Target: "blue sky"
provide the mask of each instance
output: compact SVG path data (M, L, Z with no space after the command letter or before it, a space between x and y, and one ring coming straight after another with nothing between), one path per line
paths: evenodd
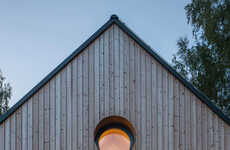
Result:
M164 0L160 1L148 0L118 0L114 1L110 0L98 0L94 1L90 0L78 1L45 1L41 0L37 1L3 1L0 2L0 68L13 88L13 93L10 105L12 106L59 64L102 25L110 18L111 14L117 14L121 20L168 62L171 62L172 56L177 50L176 42L180 36L187 36L190 40L192 37L191 27L187 24L184 6L191 1L187 0L181 1Z

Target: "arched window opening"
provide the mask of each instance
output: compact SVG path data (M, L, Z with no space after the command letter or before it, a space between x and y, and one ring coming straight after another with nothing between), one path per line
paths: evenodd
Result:
M124 124L124 120L122 121L123 117L122 119L112 119L110 118L108 122L108 119L107 119L101 122L96 129L95 134L95 142L99 150L131 150L134 143L134 136L130 128L129 128L131 124L130 125Z

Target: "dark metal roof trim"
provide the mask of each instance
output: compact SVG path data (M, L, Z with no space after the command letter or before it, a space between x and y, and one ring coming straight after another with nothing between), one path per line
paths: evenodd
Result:
M0 116L0 125L4 121L13 113L22 105L44 86L47 83L60 71L69 63L79 54L86 48L98 37L114 23L115 18L110 17L112 18L108 21L100 28L87 40L81 45L69 56L60 64L51 72L40 82L34 87L23 97L14 105L10 108L7 112Z
M204 103L214 112L221 118L229 125L230 125L230 118L226 115L218 108L215 106L207 96L197 89L189 82L186 80L172 67L161 57L150 47L144 42L125 25L125 24L118 20L115 20L115 23L126 33L132 38L144 49L152 56L165 68L171 73L180 81L182 82L182 84L190 90Z
M183 85L193 92L200 100L204 103L214 112L221 118L229 125L230 125L230 119L218 108L210 101L208 97L203 94L202 92L197 89L190 83L186 80L178 73L162 58L147 45L123 23L119 20L118 16L114 15L112 15L109 21L108 21L97 31L85 42L78 48L68 57L60 64L50 73L39 83L31 90L20 100L4 114L0 117L0 124L2 123L23 104L30 98L41 88L69 63L98 37L113 24L115 23L117 25L126 33L133 39L144 49L153 57L165 68L171 73L180 81L184 84Z

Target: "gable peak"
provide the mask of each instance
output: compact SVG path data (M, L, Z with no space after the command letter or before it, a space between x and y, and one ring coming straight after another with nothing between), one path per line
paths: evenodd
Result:
M116 14L112 14L110 18L112 20L119 20L119 18Z

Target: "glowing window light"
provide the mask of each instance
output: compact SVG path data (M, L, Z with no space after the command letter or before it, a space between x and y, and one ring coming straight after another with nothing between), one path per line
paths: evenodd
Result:
M98 142L100 150L130 150L130 139L128 135L128 134L121 130L120 129L112 128L113 129L106 130L100 137Z
M99 149L100 150L131 150L133 143L134 139L132 134L129 129L123 126L119 125L110 125L100 130L95 140L96 140L96 143Z

